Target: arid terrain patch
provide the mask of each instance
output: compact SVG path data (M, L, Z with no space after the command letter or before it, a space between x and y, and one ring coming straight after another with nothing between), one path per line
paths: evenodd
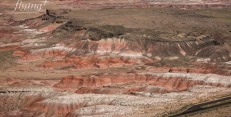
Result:
M126 1L120 0L115 1L111 0L48 0L40 10L36 9L32 11L18 9L14 11L17 1L9 0L2 0L0 6L0 117L79 117L83 116L106 117L129 116L133 117L174 116L178 114L196 117L205 116L214 116L222 117L230 115L231 77L231 5L229 0L133 0ZM24 4L29 3L34 4L45 3L41 0L35 3L31 0L23 0Z

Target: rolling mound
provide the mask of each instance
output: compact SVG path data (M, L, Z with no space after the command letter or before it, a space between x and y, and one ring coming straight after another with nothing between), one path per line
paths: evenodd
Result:
M192 105L204 102L210 103L214 100L225 97L230 97L231 91L230 89L231 85L231 19L230 0L109 0L48 0L42 11L36 12L8 12L15 7L12 0L4 0L0 2L0 53L0 116L3 117L73 117L90 116L97 117L101 116L138 117L171 116L171 114L187 109ZM216 103L209 105L204 105L210 107L219 105L226 108L223 104L229 104L230 99ZM197 109L197 113L191 115L200 113L201 108ZM30 0L25 0L24 3L33 1ZM210 108L213 110L222 110L220 109Z

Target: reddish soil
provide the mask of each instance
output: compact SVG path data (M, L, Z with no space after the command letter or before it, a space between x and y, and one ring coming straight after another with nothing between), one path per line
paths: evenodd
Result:
M4 0L0 2L0 39L0 117L52 117L101 116L151 117L156 116L163 116L181 109L189 105L211 100L221 97L230 96L231 92L231 69L230 16L230 9L231 4L230 0L174 0L168 1L162 0L158 2L150 0L96 0L50 0L41 12L29 17L31 13L23 12L7 12L12 9L16 2L9 0ZM27 0L28 3L33 1Z
M118 74L116 75L107 75L85 76L69 76L64 78L58 83L54 85L54 87L66 90L71 89L71 90L75 89L79 89L75 92L80 94L85 93L96 93L96 94L100 93L104 94L104 93L108 94L115 93L130 93L138 91L143 91L147 92L151 91L153 94L152 89L148 89L149 86L156 86L156 90L155 87L156 93L171 92L175 91L177 92L186 90L196 85L205 85L218 86L222 86L222 84L210 83L206 83L202 81L193 80L189 80L184 78L172 77L166 78L168 77L161 77L149 75L127 74Z

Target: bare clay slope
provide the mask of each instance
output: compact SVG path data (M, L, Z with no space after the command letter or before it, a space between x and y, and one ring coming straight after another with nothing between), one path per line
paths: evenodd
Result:
M149 117L167 115L189 105L205 101L209 101L224 96L229 96L231 92L230 88L231 84L230 43L231 32L230 9L200 9L196 10L164 9L135 9L134 7L148 7L145 3L152 4L153 1L138 1L134 4L127 0L125 5L122 1L110 1L110 4L105 4L109 1L95 1L91 0L85 1L58 1L64 5L70 4L69 8L79 5L87 6L93 8L101 8L98 10L71 10L67 9L53 10L49 10L41 16L16 22L9 14L1 14L0 35L0 58L1 62L0 73L0 116L6 117L13 116L24 116L28 117L35 116L55 117L98 116L126 116ZM205 4L200 3L199 8L214 5L217 7L224 6L225 1L215 5L216 1L212 1L212 3L205 2ZM134 9L100 9L103 8L119 6L133 7ZM183 8L197 6L198 1L182 4ZM176 6L180 1L172 6L167 1L163 1L166 6L170 7Z
M49 31L41 36L43 36L54 38L46 45L49 46L53 44L62 43L70 49L69 53L78 55L95 53L102 54L111 53L129 56L159 57L190 56L207 59L211 61L230 61L230 40L229 42L230 34L229 21L222 19L225 17L220 17L216 21L210 19L215 16L198 15L207 11L199 10L196 14L191 11L182 11L176 10L176 12L167 11L167 14L161 13L164 10L159 10L151 9L147 10L137 11L137 17L143 16L143 13L150 14L154 13L155 14L145 18L147 24L143 25L141 29L138 29L142 22L136 24L132 23L140 20L136 18L133 22L127 23L126 19L121 17L126 14L112 15L114 10L105 10L101 11L114 17L118 17L122 20L121 25L114 25L112 24L118 22L109 17L102 19L93 18L91 15L100 11L89 11L89 16L77 15L78 19L66 20L65 17L72 18L76 11L61 11L56 13L51 11L49 11L44 15L34 19L26 20L20 23L25 23L31 27L43 31ZM167 25L177 19L177 12L182 12L186 17L179 23ZM103 25L110 20L111 25ZM135 10L124 10L128 12L135 12ZM166 21L159 21L165 16ZM213 23L218 24L217 28L214 30L215 25ZM97 19L98 25L93 25ZM194 22L195 18L199 18L200 19ZM228 14L229 9L225 10ZM163 23L160 25L157 23L159 22ZM151 19L156 16L155 20ZM89 21L85 21L86 17ZM171 17L171 21L167 20ZM38 22L35 24L32 22ZM206 25L203 23L206 22ZM151 25L147 25L151 23Z

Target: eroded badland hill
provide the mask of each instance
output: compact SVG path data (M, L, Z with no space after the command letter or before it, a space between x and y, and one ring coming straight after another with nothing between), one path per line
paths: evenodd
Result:
M220 98L229 97L231 93L231 0L225 0L52 0L42 1L23 0L20 7L16 0L2 0L0 4L0 117L69 117L90 116L99 117L124 116L139 117L168 116L183 112L186 114L190 111L189 107L196 104L215 100ZM230 115L230 99L197 107L196 112L187 116L217 116L221 117ZM43 4L40 9L24 6Z

